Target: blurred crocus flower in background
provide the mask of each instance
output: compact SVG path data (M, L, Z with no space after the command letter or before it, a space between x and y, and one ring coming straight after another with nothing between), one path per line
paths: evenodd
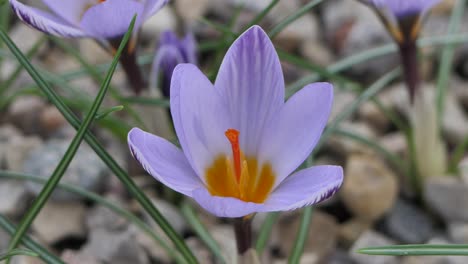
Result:
M294 172L308 156L318 141L329 117L333 99L333 86L327 83L314 83L306 86L285 103L284 98L285 87L280 61L273 45L264 31L255 25L239 37L227 52L214 85L207 78L195 65L181 64L176 67L172 78L170 100L172 117L182 150L162 138L135 128L128 134L129 147L133 155L152 176L170 188L194 199L206 210L219 217L242 217L257 212L280 211L290 210L317 203L332 196L342 184L343 172L340 166L316 166Z
M398 45L406 82L411 101L413 104L416 92L420 84L420 76L417 58L417 47L416 42L422 27L423 21L426 15L430 9L442 0L358 0L373 8L391 35Z
M60 0L41 0L51 11L46 11L23 4L16 0L9 0L12 9L21 20L30 26L45 33L68 38L87 37L93 38L113 51L118 47L120 40L127 30L135 14L137 17L134 28L134 36L130 42L126 51L121 57L121 63L135 92L139 92L146 84L139 71L134 54L134 50L136 42L137 33L143 22L150 18L166 4L169 0L74 0L70 1Z
M197 61L196 48L197 44L193 34L191 33L186 34L184 38L178 38L174 32L170 31L165 31L160 36L159 44L157 50L153 63L150 84L152 88L160 86L165 97L169 97L170 91L170 84L175 67L179 64L184 63L188 63L197 65Z

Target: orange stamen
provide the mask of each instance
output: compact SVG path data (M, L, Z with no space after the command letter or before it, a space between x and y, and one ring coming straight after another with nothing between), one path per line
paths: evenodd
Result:
M235 175L236 177L237 183L240 183L241 177L241 155L239 143L239 131L238 131L234 129L228 129L225 133L226 137L227 137L231 144L234 164Z

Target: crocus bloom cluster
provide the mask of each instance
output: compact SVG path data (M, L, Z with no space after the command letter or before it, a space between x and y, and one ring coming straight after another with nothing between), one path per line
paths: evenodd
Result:
M196 41L192 33L190 33L180 40L175 33L171 31L165 31L160 36L159 44L153 63L152 76L153 80L151 81L155 87L160 71L162 74L160 84L162 87L163 94L167 97L169 97L170 89L170 83L172 78L172 74L175 68L178 64L185 63L197 64L196 47Z
M27 24L39 30L52 35L67 37L90 37L100 39L112 39L123 35L127 30L134 15L137 14L137 19L135 25L135 32L140 27L142 23L153 15L162 7L166 4L168 0L74 0L70 1L60 0L41 0L52 12L46 12L36 8L25 5L16 0L9 0L11 6L19 18Z
M429 9L441 1L442 0L370 0L369 3L376 8L379 14L392 35L398 43L410 40L415 40L419 33L421 26L422 19Z
M257 212L279 211L290 210L317 203L333 195L339 188L343 179L342 167L336 166L317 166L294 172L310 153L318 141L327 121L333 101L333 87L327 83L309 84L284 103L284 80L278 56L269 38L260 27L254 26L238 38L226 53L214 86L195 65L181 64L176 67L172 78L170 100L172 117L182 150L162 138L135 128L128 134L129 147L133 155L152 176L170 188L194 199L206 210L219 217L241 217Z

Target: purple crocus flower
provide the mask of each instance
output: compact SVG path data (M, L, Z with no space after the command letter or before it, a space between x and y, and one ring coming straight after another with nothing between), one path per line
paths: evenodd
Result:
M236 40L227 52L214 85L207 78L197 67L191 64L181 64L176 67L172 78L170 100L172 117L182 150L164 139L136 128L132 129L128 135L129 147L133 155L152 176L170 188L192 198L208 211L219 217L241 217L257 212L281 211L290 210L317 203L328 198L338 190L343 180L343 169L338 166L317 166L294 172L307 157L317 143L329 117L333 99L333 86L327 83L314 83L306 86L285 103L284 98L284 81L280 61L273 45L264 31L259 26L253 26Z
M36 8L25 5L16 0L9 0L10 4L12 8L19 18L27 24L39 30L52 35L67 37L90 37L100 39L111 39L121 36L126 32L131 21L134 15L137 14L137 20L134 29L138 29L144 21L152 16L162 7L166 4L168 0L67 0L42 0L43 3L48 6L51 12L46 12Z
M167 30L160 35L159 45L153 63L151 86L156 86L160 71L162 72L160 84L161 85L164 96L169 97L170 91L170 83L172 78L172 74L175 68L178 64L185 63L197 64L196 47L196 41L192 33L190 33L180 40L174 32Z
M442 1L440 0L368 0L368 4L372 5L377 11L392 35L399 43L410 40L415 40L419 33L422 19L429 9Z

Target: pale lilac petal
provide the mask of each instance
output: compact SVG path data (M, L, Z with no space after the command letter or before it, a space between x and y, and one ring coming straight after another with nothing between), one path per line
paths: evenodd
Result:
M282 211L293 210L302 207L318 203L330 197L337 192L341 185L343 180L343 171L341 167L337 166L316 166L295 173L284 180L272 193L265 203L265 211Z
M277 177L276 179L275 186L281 183L282 180L293 172L309 155L319 140L322 132L326 125L331 110L333 99L333 88L331 84L327 83L315 83L306 86L289 99L277 115L267 127L261 138L260 149L258 157L261 162L270 162Z
M212 214L218 217L227 217L231 218L242 217L254 213L258 212L262 212L263 204L258 204L249 202L245 202L235 198L225 197L213 196L208 192L206 188L199 188L193 192L192 197L199 205Z
M435 5L442 1L440 0L371 0L371 3L375 6L379 8L386 8L397 17L403 17L409 15L416 15L424 12L431 8Z
M133 128L128 135L128 143L132 154L140 163L147 172L159 181L170 188L185 195L191 196L193 190L201 187L204 185L198 178L185 157L182 151L166 140L159 137L143 131L137 128Z
M153 16L156 13L163 7L167 4L169 0L146 0L145 6L144 9L143 20L146 20Z
M56 15L60 17L64 20L75 26L79 26L80 21L82 16L86 10L88 8L93 5L97 4L99 2L96 0L42 0Z
M283 75L279 59L274 47L266 33L259 26L253 26L239 37L233 44L228 51L221 66L215 83L215 87L220 90L229 110L232 122L232 128L240 131L240 145L245 154L249 156L256 156L258 143L262 134L265 125L270 119L274 117L284 102L284 82Z
M89 8L84 14L80 23L82 29L95 38L107 39L121 36L125 34L128 29L132 19L136 13L137 17L134 28L134 32L137 32L143 18L144 6L142 3L132 0L109 0Z
M174 71L172 79L170 100L171 104L171 111L176 131L183 150L190 163L199 176L203 179L206 170L219 155L229 155L231 150L229 142L225 136L225 132L229 127L229 117L226 112L226 108L218 92L210 82L196 66L189 64L179 64Z
M19 18L21 20L30 26L40 31L53 35L65 37L83 37L87 34L80 29L71 25L65 21L58 17L50 13L45 12L36 8L30 7L25 5L21 3L16 0L9 0L11 6L13 10Z

